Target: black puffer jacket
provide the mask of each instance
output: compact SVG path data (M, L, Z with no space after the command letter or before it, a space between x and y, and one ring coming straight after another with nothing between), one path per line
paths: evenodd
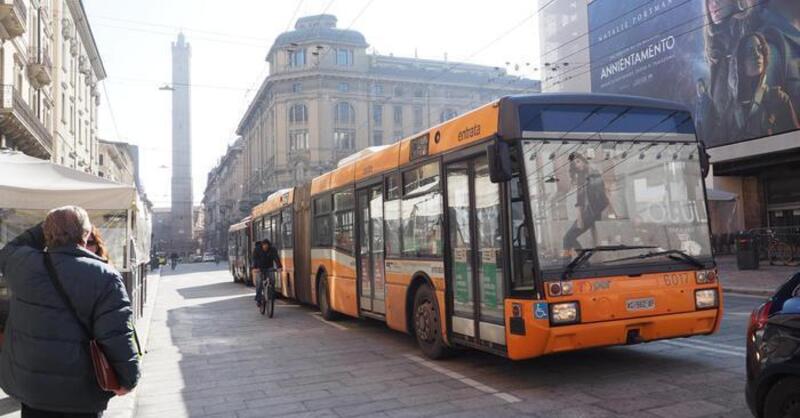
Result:
M0 270L7 280L12 294L9 318L6 325L3 349L0 353L0 387L11 396L35 409L80 413L101 412L114 393L102 391L96 382L88 347L88 337L70 312L50 280L44 262L42 226L37 226L27 231L0 250ZM132 311L120 274L93 254L78 246L50 249L54 266L65 289L83 322L89 326L114 368L123 387L132 388L137 384L139 373L138 351L133 340Z

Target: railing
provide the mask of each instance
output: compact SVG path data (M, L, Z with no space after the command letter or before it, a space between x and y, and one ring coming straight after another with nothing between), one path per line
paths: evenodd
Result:
M769 261L770 265L778 265L795 266L800 265L800 225L796 226L788 226L752 229L747 233L758 240L759 248L760 257Z

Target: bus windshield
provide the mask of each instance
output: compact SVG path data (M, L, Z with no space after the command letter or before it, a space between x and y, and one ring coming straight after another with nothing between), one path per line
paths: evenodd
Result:
M605 141L528 139L522 141L522 146L540 267L544 272L563 269L575 256L578 249L613 245L648 246L653 248L598 253L584 266L613 267L636 263L664 262L670 259L658 257L629 258L645 253L678 250L697 258L711 257L708 223L697 144L693 142L637 141Z

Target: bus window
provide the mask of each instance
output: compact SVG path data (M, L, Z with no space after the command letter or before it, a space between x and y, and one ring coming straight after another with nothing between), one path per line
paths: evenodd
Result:
M386 187L384 207L385 237L386 253L387 257L399 257L401 254L401 228L400 203L401 193L399 175L391 175L386 178Z
M271 230L270 240L273 244L278 250L282 249L280 241L280 235L279 226L280 228L279 214L275 214L270 218Z
M287 208L282 211L281 216L281 235L282 233L281 241L282 249L293 249L293 235L292 212L291 208Z
M315 247L330 247L332 243L333 234L331 214L331 199L330 195L325 195L314 200L314 220L313 243Z
M505 273L502 259L503 237L501 223L501 203L498 185L490 181L488 163L487 158L481 158L475 161L475 212L478 254L476 271L478 278L481 306L480 312L482 319L489 319L502 322L504 318L503 313L504 287Z
M711 257L706 210L696 144L671 142L589 143L581 141L546 142L524 141L523 146L540 265L543 270L556 270L568 264L579 248L614 245L652 246L664 250L678 250L702 259ZM622 265L611 261L638 255L649 250L629 250L598 254L590 260L596 265ZM628 259L627 264L659 262L654 258Z
M513 272L512 285L512 290L530 290L534 289L534 266L533 253L529 237L528 220L526 220L523 196L519 173L516 173L509 184L511 217L513 260L512 267Z
M335 247L348 253L352 254L354 249L354 239L353 235L354 227L354 201L353 190L336 193L334 196L334 237Z
M411 170L403 174L403 188L405 196L401 204L401 217L403 237L402 246L402 253L404 257L442 257L441 225L442 205L442 198L439 189L439 163L432 163Z

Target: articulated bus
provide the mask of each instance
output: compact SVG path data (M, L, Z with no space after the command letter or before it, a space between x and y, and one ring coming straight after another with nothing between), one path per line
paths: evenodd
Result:
M342 315L384 321L389 328L414 335L423 353L432 358L442 357L453 347L470 347L518 360L556 352L713 333L720 327L722 299L711 247L703 177L707 170L706 152L696 138L690 113L680 105L656 100L608 95L543 95L506 97L391 145L369 148L341 161L337 168L297 187L277 192L253 210L249 224L251 241L268 237L279 247L286 267L280 285L281 294L318 307L326 320Z

